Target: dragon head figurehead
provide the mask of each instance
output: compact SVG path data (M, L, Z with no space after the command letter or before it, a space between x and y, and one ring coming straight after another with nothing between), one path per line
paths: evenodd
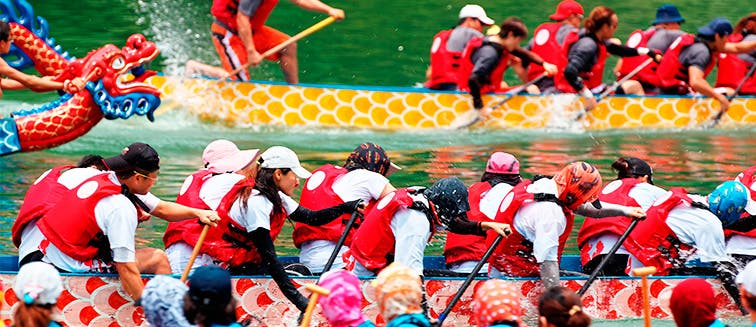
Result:
M157 73L144 67L158 56L159 51L154 43L149 41L141 34L134 34L128 38L125 46L120 49L112 44L108 44L87 54L85 58L75 60L69 63L62 74L58 75L55 80L62 81L76 77L83 78L87 82L86 89L91 95L94 101L102 110L105 118L110 119L122 118L126 119L134 114L147 116L150 121L154 121L154 112L160 104L160 92L154 87L144 83L145 79Z

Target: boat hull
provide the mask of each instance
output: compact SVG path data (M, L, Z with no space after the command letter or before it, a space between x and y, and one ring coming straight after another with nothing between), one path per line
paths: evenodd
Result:
M142 324L144 318L141 308L135 308L115 276L68 275L63 277L64 290L58 302L58 307L67 326L133 326ZM282 294L272 279L261 278L233 278L233 291L238 303L237 312L241 319L251 318L260 320L269 326L295 326L299 313ZM642 316L640 280L628 278L598 279L583 298L584 310L595 319L615 319L638 318ZM431 316L435 317L443 311L463 282L462 278L449 279L427 278L425 285ZM671 319L668 302L673 287L685 278L650 278L650 306L653 319ZM537 300L542 291L541 281L533 279L515 279L510 280L521 293L524 308L527 313L526 320L535 319ZM447 319L452 326L476 324L472 315L472 295L483 280L475 280ZM725 318L739 316L739 311L717 280L707 279L714 287L718 305L718 316ZM5 304L0 314L6 325L10 325L11 313L18 304L18 300L9 285L13 286L14 274L3 273L0 278L6 287L3 297ZM368 280L362 280L362 288L364 296L363 310L371 320L381 322L375 302L375 291ZM576 291L581 287L585 279L562 280L562 284ZM303 294L309 295L303 285L317 281L310 278L294 279L295 284ZM313 326L328 326L318 309L313 318Z
M208 121L235 124L290 126L349 127L390 130L407 130L449 128L457 118L472 110L469 95L457 92L437 92L424 89L281 84L220 81L215 80L157 76L146 81L159 89L168 108L180 107ZM510 128L529 129L560 128L595 130L622 128L688 128L705 125L719 110L719 104L711 99L696 97L648 97L620 96L610 97L600 102L597 108L578 121L574 119L582 109L582 100L574 95L553 95L549 96L515 96L492 112L491 117L476 126L496 129ZM740 97L735 99L718 126L739 126L756 123L756 97ZM507 96L494 94L482 97L487 106L491 107Z

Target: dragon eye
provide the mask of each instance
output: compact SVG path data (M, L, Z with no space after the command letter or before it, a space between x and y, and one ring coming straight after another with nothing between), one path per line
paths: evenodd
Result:
M121 69L125 66L125 62L123 58L121 57L116 57L111 64L111 67L115 69Z

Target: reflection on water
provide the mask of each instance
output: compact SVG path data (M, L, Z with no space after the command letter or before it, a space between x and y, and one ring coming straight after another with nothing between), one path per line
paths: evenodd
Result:
M241 148L265 148L277 144L290 147L296 151L307 168L314 169L325 163L341 163L356 145L365 141L374 141L388 149L391 159L404 168L390 177L395 186L428 185L442 177L457 176L469 185L479 180L489 153L496 151L511 152L521 160L521 172L526 178L538 174L553 174L570 161L583 160L598 165L606 182L616 177L609 166L619 156L637 156L648 160L654 167L656 184L662 187L683 186L693 192L709 193L718 183L732 178L745 168L753 164L748 155L755 147L754 133L748 130L680 131L633 131L580 134L551 131L471 131L452 134L447 131L405 132L376 132L356 130L323 130L280 128L232 128L202 124L176 110L162 115L155 124L140 120L103 122L87 135L76 141L48 151L0 157L0 222L0 254L10 254L16 252L9 238L10 227L27 188L46 169L58 165L75 163L83 154L96 153L106 156L114 155L131 142L144 141L155 147L161 155L160 180L153 189L153 193L166 200L174 199L184 178L200 166L201 151L207 143L217 138L226 138L235 141ZM156 218L140 225L139 244L161 247L161 237L166 223ZM282 253L297 254L291 243L289 225L278 240ZM434 239L429 249L429 254L439 254L443 244L443 235ZM568 253L576 253L574 239L568 246Z

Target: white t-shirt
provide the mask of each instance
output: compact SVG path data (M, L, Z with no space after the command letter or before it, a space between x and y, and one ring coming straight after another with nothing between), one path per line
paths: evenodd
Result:
M356 169L345 174L338 178L332 185L332 189L340 198L346 202L360 199L366 202L379 199L383 190L389 182L387 178L378 173L363 169ZM326 240L313 240L302 243L300 253L300 262L313 272L317 273L322 272L337 243ZM316 179L310 178L305 187L313 189L319 185ZM337 258L331 269L343 268L345 264ZM349 248L343 245L339 251L339 255ZM311 186L310 183L316 183Z
M225 196L233 187L238 182L245 178L243 175L232 173L226 173L213 176L207 179L203 184L200 190L199 197L207 206L213 210L216 210L222 200Z
M270 230L270 215L273 209L273 203L269 201L266 197L260 194L258 190L253 191L247 202L247 207L243 211L243 205L240 198L234 202L229 211L229 215L232 219L249 232L251 232L259 228ZM279 195L281 199L283 208L288 216L298 208L299 204L290 197L279 191Z
M558 261L559 236L564 232L567 224L565 216L560 206L553 202L543 201L541 202L531 202L523 204L515 215L513 222L514 228L529 241L533 242L533 254L539 264L545 261ZM544 178L536 181L527 187L527 191L531 193L540 193L557 194L557 187L555 182L551 179Z
M726 242L726 252L729 254L734 254L756 256L756 240L752 237L741 235L735 234L728 238Z
M487 217L492 220L494 219L501 204L504 198L514 187L506 183L499 183L491 188L491 189L482 195L479 204L480 211Z
M41 232L36 226L36 220L29 223L22 232L21 243L19 246L19 261L31 253L38 250L41 243L45 238ZM56 181L70 190L80 185L83 181L96 175L108 173L92 168L76 168L70 169L62 173ZM150 193L136 196L147 205L151 213L158 206L160 199ZM110 178L120 185L114 173L110 172ZM120 253L118 258L128 257L128 253ZM98 219L98 224L102 229L102 225ZM95 210L97 215L97 206ZM124 250L118 250L119 252Z
M696 250L696 254L702 262L730 261L725 249L725 243L723 229L720 221L711 211L695 208L685 204L677 207L670 212L667 218L666 222L682 243L695 246ZM689 195L693 201L708 203L706 197L698 195Z
M394 261L401 263L410 268L416 271L419 275L423 276L423 264L424 252L428 241L431 235L430 223L426 215L420 211L412 209L404 208L395 213L390 225L392 231L395 237L395 246ZM411 195L415 201L421 201L427 204L427 200L423 196L417 195Z

